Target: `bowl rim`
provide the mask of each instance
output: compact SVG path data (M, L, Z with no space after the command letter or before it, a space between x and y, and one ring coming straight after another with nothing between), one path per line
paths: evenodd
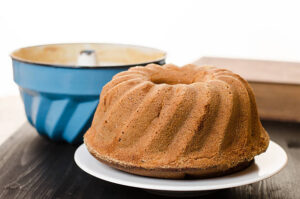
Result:
M49 67L62 68L79 69L93 69L118 68L129 67L143 65L141 66L146 65L152 63L159 63L163 61L165 61L167 54L165 51L155 48L138 45L119 43L109 43L83 42L74 42L70 43L52 43L37 45L33 45L20 48L19 48L15 50L11 53L10 54L11 59L14 61L22 62L23 63L35 65ZM151 61L140 62L131 64L118 65L114 65L104 66L106 65L100 66L99 65L93 66L76 66L65 64L54 64L36 61L29 61L25 59L19 57L14 54L21 49L25 49L35 47L44 47L54 45L73 45L75 44L79 45L84 44L90 44L103 45L122 46L126 46L136 48L143 48L156 51L162 53L162 57Z

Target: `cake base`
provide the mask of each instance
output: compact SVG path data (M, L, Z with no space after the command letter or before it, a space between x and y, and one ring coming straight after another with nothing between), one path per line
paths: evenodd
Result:
M111 167L125 172L143 176L158 178L179 179L209 178L227 175L236 172L240 171L246 168L251 165L254 161L254 159L249 161L245 161L240 163L234 167L225 170L218 167L204 168L206 169L196 168L164 168L158 167L149 169L147 168L135 166L123 164L120 163L111 159L103 158L94 150L90 148L86 145L89 152L99 161Z

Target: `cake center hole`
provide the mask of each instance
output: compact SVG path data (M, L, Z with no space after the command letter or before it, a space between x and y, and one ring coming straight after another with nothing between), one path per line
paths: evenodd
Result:
M186 79L180 79L175 77L173 78L152 78L151 81L156 84L167 84L171 85L182 84L190 84L193 82L189 81L184 80Z
M189 71L185 71L185 72L181 70L175 71L170 70L166 70L157 74L152 75L151 80L153 83L158 84L167 84L171 85L182 84L192 84L194 81L194 75L193 73Z

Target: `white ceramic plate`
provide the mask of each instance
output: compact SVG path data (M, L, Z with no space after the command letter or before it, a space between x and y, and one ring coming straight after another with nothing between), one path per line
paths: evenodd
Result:
M120 171L107 166L96 159L90 154L84 144L78 147L75 153L74 158L77 165L83 170L89 174L98 178L114 183L127 186L145 189L152 192L165 195L171 195L175 193L178 197L181 192L185 194L192 193L205 194L214 190L236 187L257 182L270 177L278 173L282 169L283 169L287 162L287 156L284 150L279 145L271 141L266 152L255 157L255 161L249 168L233 174L220 177L204 179L183 180L161 179L152 178L135 175Z

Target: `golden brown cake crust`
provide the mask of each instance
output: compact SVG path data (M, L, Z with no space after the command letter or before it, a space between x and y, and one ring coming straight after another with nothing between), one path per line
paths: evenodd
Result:
M180 68L173 65L162 66L151 64L144 67L134 67L126 71L117 74L102 90L99 104L95 113L92 125L84 137L84 141L90 152L99 160L121 170L141 175L168 178L181 178L187 175L195 177L200 177L221 175L244 167L253 160L255 156L263 152L268 148L269 136L262 126L257 111L254 94L247 82L238 75L224 69L219 69L212 67L200 67L193 65L187 65Z
M209 178L221 176L230 174L236 172L240 171L250 166L255 160L246 161L242 162L235 166L227 169L220 167L213 167L204 169L198 168L153 168L149 169L142 167L135 166L123 164L118 163L118 161L111 160L103 158L95 151L88 147L87 146L88 151L99 161L109 166L122 171L138 175L157 178L178 179L182 179L205 178Z

